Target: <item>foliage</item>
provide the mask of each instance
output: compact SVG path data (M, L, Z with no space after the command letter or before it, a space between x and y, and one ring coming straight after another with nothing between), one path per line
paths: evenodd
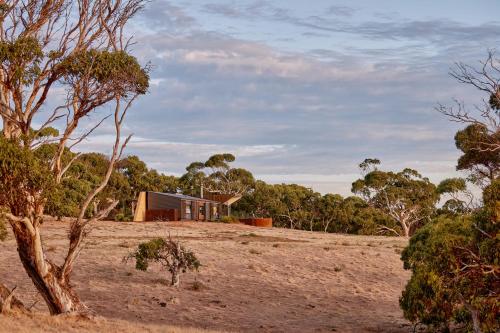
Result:
M2 241L6 239L7 235L7 231L4 219L0 219L0 241Z
M400 299L400 305L406 318L414 322L421 322L426 325L448 331L451 324L461 324L466 332L500 332L499 316L500 310L500 240L498 232L500 224L500 191L499 166L500 132L498 126L498 110L500 91L497 78L499 71L491 52L479 71L462 63L457 64L458 69L451 73L459 82L468 84L490 95L489 105L477 109L479 116L465 110L461 103L456 110L441 107L437 110L454 120L467 124L463 130L457 132L455 139L456 145L463 153L458 162L457 169L470 171L469 180L483 186L483 206L471 212L454 209L453 214L439 217L418 231L410 240L409 245L402 253L404 268L412 270L412 276ZM441 194L445 193L452 196L452 204L459 207L461 203L455 195L465 189L465 181L457 179L452 179L441 182L437 189Z
M235 223L239 223L239 219L233 216L224 216L220 218L220 222L223 223L229 223L227 224Z
M36 77L40 74L40 63L43 57L43 52L39 42L35 37L20 37L13 41L0 41L0 62L6 65L11 69L9 74L12 85L26 85L31 84Z
M104 51L93 49L76 53L67 57L58 64L57 70L62 72L66 82L72 83L81 81L81 77L88 77L93 79L104 89L109 89L125 97L130 93L145 94L149 85L149 77L147 71L140 66L135 57L128 54L124 51Z
M361 195L371 205L376 208L380 209L399 223L403 233L399 233L395 230L390 230L401 235L410 236L417 228L426 223L434 212L436 204L439 198L435 185L430 182L427 178L421 176L417 171L408 168L398 172L374 170L365 175L363 179L359 179L352 184L352 192Z
M495 150L490 150L489 146L500 143L500 132L491 133L485 125L479 124L471 124L464 129L457 132L455 136L456 147L464 153L460 157L457 164L457 170L466 170L470 171L469 180L480 185L489 183L494 179L500 176L500 154Z
M500 287L499 277L500 271L498 253L500 253L500 244L497 237L498 225L492 224L487 213L483 211L472 217L439 218L419 230L410 240L410 244L402 253L405 269L411 269L413 274L402 295L400 303L406 318L414 322L419 321L427 325L447 328L451 322L463 323L471 330L473 323L472 314L477 312L477 319L483 332L495 332L498 328L498 291ZM488 229L488 236L482 233Z
M34 152L26 148L21 147L15 140L9 140L0 135L0 205L9 208L10 212L18 216L24 216L29 212L37 212L44 203L51 195L55 187L55 183L52 174L49 170L49 165L42 160L38 158Z
M456 216L470 213L472 209L473 194L467 190L466 180L462 178L450 178L442 180L435 191L442 197L448 197L448 198L440 209L438 209L438 214L443 214L451 216Z
M130 220L133 212L135 201L140 191L176 192L177 186L177 178L158 173L155 169L148 169L145 163L136 156L129 156L118 161L106 188L94 199L94 207L88 209L85 216L91 216L106 203L108 199L118 199L120 203L110 215L116 220L126 221ZM91 190L101 182L109 164L109 160L105 155L97 153L87 153L79 156L71 166L58 187L58 191L53 192L46 205L46 213L53 216L60 217L66 216L75 217L79 214L81 202ZM35 151L40 156L50 156L53 150L51 145L43 145ZM65 151L64 160L69 160L76 156L71 151Z
M199 260L192 251L185 248L178 242L169 237L168 239L158 238L140 244L135 252L129 254L128 258L134 258L136 262L136 269L138 270L147 271L151 263L159 263L161 266L169 271L171 275L171 285L176 287L179 283L179 277L181 273L184 273L188 270L198 270L201 265Z
M247 193L253 189L255 182L253 175L248 170L241 168L232 168L229 163L235 162L235 156L231 154L226 153L222 154L216 154L212 156L205 162L194 162L186 167L186 173L180 179L180 183L183 193L191 195L200 195L200 189L202 186L209 191L225 194L241 195Z
M332 194L321 195L303 186L292 184L281 184L275 185L267 184L261 181L257 181L254 190L244 196L234 207L234 212L242 216L263 217L272 217L274 226L317 231L362 234L374 234L379 232L381 225L397 229L398 227L395 221L378 209L371 207L362 199L358 197L352 197L344 198L340 195Z

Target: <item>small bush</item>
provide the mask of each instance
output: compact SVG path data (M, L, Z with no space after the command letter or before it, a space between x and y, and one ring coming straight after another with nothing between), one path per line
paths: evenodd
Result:
M239 221L236 217L232 216L223 216L220 220L221 223L239 223Z
M7 235L7 229L5 223L3 219L0 219L0 241L2 241L6 239Z
M150 241L140 244L135 252L130 253L126 259L134 258L136 262L136 269L138 270L147 271L150 263L158 263L164 268L170 272L171 276L171 285L177 287L180 282L180 275L188 270L198 270L201 265L199 260L192 251L185 248L178 242L169 237L168 239L161 238L157 238Z
M118 222L128 222L132 221L133 217L129 215L121 213L119 213L115 215L114 220Z

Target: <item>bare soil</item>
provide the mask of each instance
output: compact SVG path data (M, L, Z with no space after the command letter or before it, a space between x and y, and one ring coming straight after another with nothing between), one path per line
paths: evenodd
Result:
M401 238L356 236L317 233L274 228L264 229L249 226L208 223L140 223L100 222L94 226L74 270L73 284L81 297L100 319L90 322L47 318L45 305L24 272L17 255L15 243L11 234L6 242L0 243L0 280L10 287L17 286L16 295L29 305L37 302L33 308L37 315L29 319L0 317L0 332L22 331L29 332L48 331L53 327L55 332L67 331L76 332L106 331L195 332L205 329L216 331L245 332L411 332L410 324L403 318L398 305L398 299L410 273L403 270L399 256L407 241ZM181 287L177 289L169 287L169 274L155 266L148 272L136 271L132 261L124 262L123 258L141 242L168 234L180 240L185 246L194 250L203 265L198 273L187 273L181 277ZM58 263L62 260L67 242L67 222L45 222L43 233L46 251L49 258Z

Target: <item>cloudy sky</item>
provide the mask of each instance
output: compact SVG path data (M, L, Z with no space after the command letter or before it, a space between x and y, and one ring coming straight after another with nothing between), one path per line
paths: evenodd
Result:
M152 0L130 27L136 42L132 51L143 62L150 61L153 66L151 91L136 103L128 118L126 131L135 133L127 153L138 155L152 167L168 174L180 175L189 162L205 159L213 153L230 152L237 156L237 165L249 169L257 178L274 183L300 183L323 193L330 192L349 194L351 182L358 176L357 164L367 157L379 157L387 169L414 167L435 181L453 174L457 154L452 137L460 125L448 121L433 109L438 102L451 104L454 97L472 104L482 97L473 90L457 83L447 74L455 61L475 63L500 42L500 0L428 0L424 1L380 0L333 1L319 0L232 1L228 0L165 1ZM109 151L110 141L105 128L80 149Z

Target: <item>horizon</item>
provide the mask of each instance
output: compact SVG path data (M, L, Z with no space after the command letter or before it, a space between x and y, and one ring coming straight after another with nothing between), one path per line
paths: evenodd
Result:
M128 33L135 34L132 52L143 63L152 62L150 92L138 101L127 116L125 131L135 134L126 150L126 155L138 155L148 166L168 175L180 175L191 161L205 160L212 154L226 152L236 155L235 166L246 168L258 179L271 183L297 183L323 193L350 194L351 183L359 177L357 165L366 158L380 158L383 169L400 170L406 167L414 168L436 183L445 178L462 175L454 170L459 152L454 146L453 136L462 125L451 122L433 109L439 102L450 106L454 97L471 106L481 97L476 91L455 81L448 73L454 62L474 64L485 57L488 49L498 44L500 23L495 16L500 3L493 1L481 1L481 6L470 2L449 0L438 3L427 1L415 3L357 1L354 5L344 1L320 1L305 5L300 1L201 1L195 3L182 1L158 1L149 3L134 19ZM109 153L112 127L104 126L94 136L82 144L79 150ZM90 119L87 128L97 121Z

